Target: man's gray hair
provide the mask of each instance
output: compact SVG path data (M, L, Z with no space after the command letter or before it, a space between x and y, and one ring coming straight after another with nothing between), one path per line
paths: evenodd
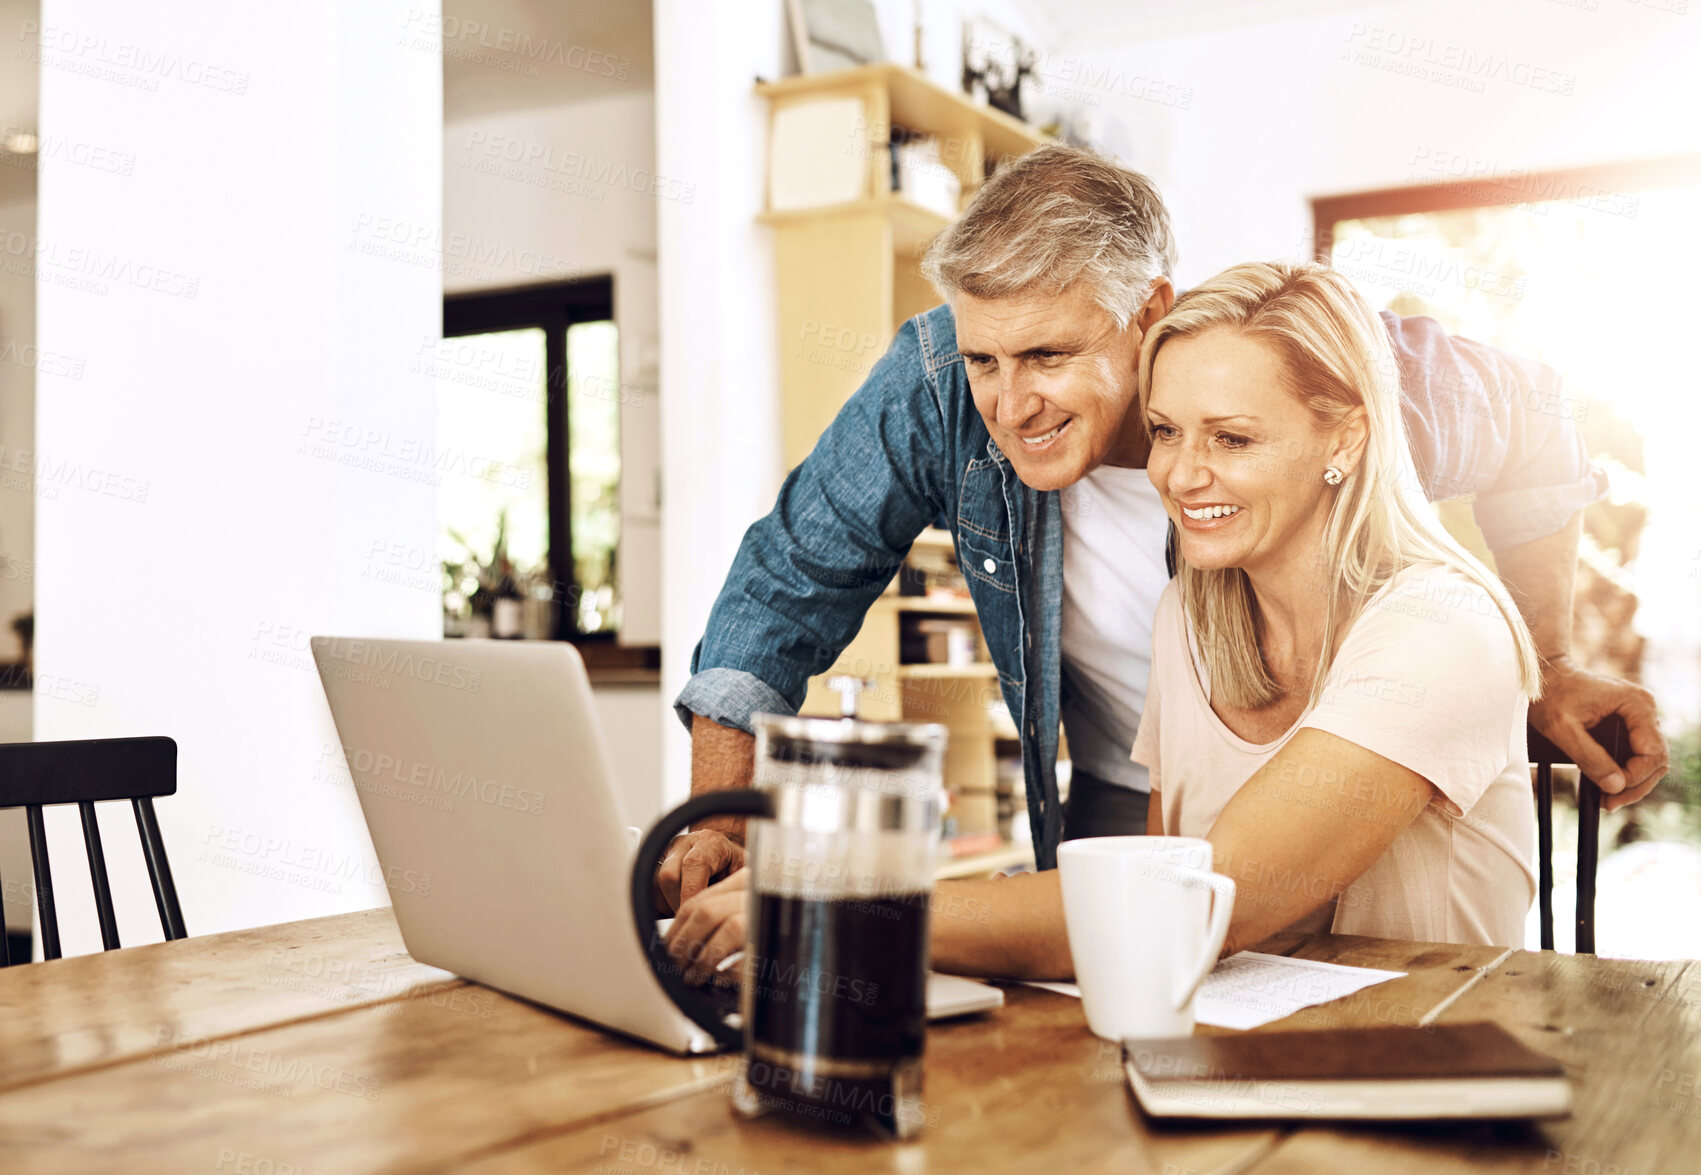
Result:
M1153 181L1088 149L1050 144L1004 166L985 182L964 213L935 238L922 260L921 271L947 301L958 291L986 299L1055 292L1083 280L1098 302L1123 329L1136 315L1159 277L1171 275L1176 252L1167 210Z

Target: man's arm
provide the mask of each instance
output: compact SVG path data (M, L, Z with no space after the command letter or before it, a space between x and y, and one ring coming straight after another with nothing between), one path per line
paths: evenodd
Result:
M656 873L656 891L660 914L676 913L683 902L744 865L745 825L744 817L722 816L700 819L688 833L674 839ZM692 794L751 787L754 764L754 738L750 733L722 725L701 715L692 715Z
M1604 491L1604 480L1591 464L1576 425L1574 404L1562 395L1560 376L1550 367L1468 339L1448 335L1433 318L1402 318L1385 311L1382 315L1398 365L1402 414L1421 487L1432 502L1475 494L1473 512L1489 546L1497 552L1552 535Z
M868 608L884 589L921 530L942 513L946 502L949 454L945 409L926 370L919 328L913 321L902 328L887 353L831 424L807 459L787 477L772 511L749 528L692 658L692 676L674 706L693 734L692 794L749 786L753 768L752 715L763 712L794 713L803 701L809 678L830 668L859 630ZM711 819L674 843L658 872L658 890L673 907L742 863L743 819Z
M1610 811L1640 800L1662 780L1669 763L1669 751L1658 731L1655 701L1650 691L1626 681L1589 672L1571 661L1570 648L1574 577L1582 520L1579 512L1556 534L1495 552L1499 571L1529 628L1542 662L1543 696L1530 704L1529 722L1571 756L1578 767L1606 793L1605 806ZM1586 732L1604 718L1615 712L1625 717L1633 757L1623 768Z
M1448 336L1433 319L1383 313L1400 371L1403 414L1419 479L1432 501L1475 493L1473 511L1507 586L1534 635L1543 666L1543 697L1530 706L1530 721L1603 786L1609 810L1632 803L1648 793L1664 774L1669 755L1649 693L1631 682L1586 672L1569 660L1573 592L1581 510L1604 490L1576 427L1577 405L1562 395L1560 377L1551 368L1470 340ZM1634 757L1622 773L1586 730L1614 711L1625 716Z

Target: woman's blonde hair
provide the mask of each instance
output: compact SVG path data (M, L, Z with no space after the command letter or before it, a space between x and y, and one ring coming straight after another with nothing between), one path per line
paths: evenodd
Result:
M1522 687L1532 699L1540 693L1539 661L1526 625L1492 573L1450 537L1422 498L1400 415L1398 368L1384 325L1343 277L1322 265L1279 261L1236 265L1183 294L1144 339L1140 363L1140 414L1145 421L1156 358L1168 341L1226 328L1267 345L1278 358L1288 390L1310 410L1321 431L1334 430L1357 408L1363 408L1368 439L1358 468L1334 492L1322 538L1322 582L1335 588L1323 596L1325 622L1322 651L1307 706L1318 703L1338 644L1373 595L1404 569L1418 563L1438 563L1459 571L1480 586L1499 609L1515 641ZM1249 578L1241 568L1197 569L1178 556L1177 578L1183 609L1216 697L1235 708L1257 708L1274 703L1282 694L1259 653L1257 605Z

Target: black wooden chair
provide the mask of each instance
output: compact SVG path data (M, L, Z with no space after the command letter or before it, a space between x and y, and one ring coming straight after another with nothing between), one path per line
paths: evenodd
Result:
M1538 859L1541 948L1554 950L1553 884L1553 768L1557 765L1570 765L1570 757L1532 727L1528 728L1528 755L1535 772L1535 794L1538 823ZM1595 953L1594 913L1602 793L1594 781L1579 773L1577 802L1579 815L1576 902L1575 951L1579 954ZM1590 730L1591 735L1622 767L1632 755L1625 719L1615 713Z
M79 807L104 951L120 946L94 803L127 798L131 801L160 919L168 940L187 937L166 853L152 803L154 797L175 795L177 745L167 736L0 744L0 809L25 807L45 959L62 957L42 807L76 802ZM0 963L10 964L9 953L0 934Z

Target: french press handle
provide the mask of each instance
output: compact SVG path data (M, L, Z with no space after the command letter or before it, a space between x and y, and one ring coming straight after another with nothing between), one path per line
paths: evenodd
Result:
M725 1048L737 1049L743 1046L743 1033L724 1023L711 1000L699 990L684 982L682 969L668 954L662 934L657 931L655 909L655 873L667 847L682 829L711 815L735 815L771 819L775 815L771 793L750 789L713 791L690 799L661 817L646 836L635 859L630 889L634 924L640 945L660 986L681 1011Z

